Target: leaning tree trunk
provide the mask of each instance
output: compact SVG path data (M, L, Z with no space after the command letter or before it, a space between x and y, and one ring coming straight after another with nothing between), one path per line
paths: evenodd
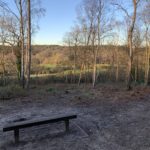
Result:
M27 64L27 68L26 69L27 73L26 88L29 88L30 77L31 63L31 9L30 0L26 1L28 2L28 25L27 40L27 62L26 60Z
M133 38L133 33L136 19L137 7L137 0L133 0L134 10L134 12L132 18L132 22L130 27L128 31L128 40L129 54L128 67L127 82L127 89L130 90L131 89L132 77L132 67L133 53L133 40L132 42Z

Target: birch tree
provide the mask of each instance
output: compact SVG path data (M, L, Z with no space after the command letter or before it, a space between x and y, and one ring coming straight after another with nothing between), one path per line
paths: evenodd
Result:
M148 85L149 84L150 72L150 2L147 2L145 5L143 10L141 14L141 19L143 23L144 27L144 31L145 30L144 32L145 50L145 59L146 57L145 62L145 75L144 79L145 85Z
M132 87L131 88L132 80L132 69L133 53L133 35L136 21L137 17L137 8L140 1L141 0L130 0L130 1L132 5L131 9L132 11L131 15L128 10L121 4L117 3L114 0L112 4L118 7L118 9L119 9L125 13L127 20L128 18L128 24L129 22L128 26L127 39L128 52L128 64L127 79L127 88L129 91Z
M27 58L26 62L27 70L27 75L26 84L26 88L29 88L30 77L31 65L31 4L30 0L28 0L27 3L27 11L28 9L27 18L28 25L27 30L27 57L25 58Z

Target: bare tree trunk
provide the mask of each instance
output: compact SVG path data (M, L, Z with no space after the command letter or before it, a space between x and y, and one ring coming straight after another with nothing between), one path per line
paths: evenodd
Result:
M79 78L78 83L78 87L80 85L81 81L82 75L84 64L82 64L81 67Z
M97 50L95 50L94 54L95 52L94 57L93 71L93 89L95 86L96 82L97 68L97 60L96 62L97 54Z
M135 69L134 76L135 80L134 78L135 82L135 84L138 80L138 72L139 74L138 67L138 55L136 56Z
M99 6L98 9L97 24L98 25L97 29L98 43L97 49L96 49L94 57L94 61L93 74L93 89L95 87L96 81L98 77L97 74L97 57L100 46L100 29L101 17L102 13L103 5L101 0L99 0L98 3Z
M95 48L95 44L96 32L95 31L91 34L93 34L92 43L93 54L94 58L93 63L93 76L92 80L93 78L93 83L92 84L94 89L96 83L96 79L97 69L97 48ZM98 33L99 31L99 26L98 28ZM94 28L94 30L95 30L95 29ZM99 33L98 34L99 36Z
M132 37L129 37L129 54L128 67L127 80L127 89L130 90L131 89L132 75L132 59L133 55L132 48ZM130 34L132 33L128 33ZM133 35L129 35L131 36Z
M116 66L116 80L118 83L119 77L119 52L118 47L117 45L116 54L117 55L116 58L117 63Z
M150 70L150 48L148 46L148 27L146 30L146 58L145 71L145 85L148 85L149 74Z
M3 75L2 76L3 82L3 86L7 85L6 84L6 74L5 63L5 59L4 52L2 52L2 59L1 63L2 65L2 69Z
M74 63L73 72L74 76L73 74L74 78L74 84L76 81L76 65L77 59L76 61L77 57L77 45L75 43L74 56Z
M31 11L30 0L26 1L28 2L28 26L27 41L27 62L26 60L27 64L27 77L26 84L26 88L29 88L30 77L31 63Z
M133 13L131 26L129 28L128 35L128 39L129 53L128 69L127 80L127 88L129 91L132 87L131 88L132 78L132 67L133 53L133 40L132 42L133 38L133 33L136 19L137 9L137 0L131 0L133 1L134 9L134 13Z
M21 84L24 89L25 82L24 71L24 32L23 17L22 4L22 0L19 1L20 9L20 34L21 38L20 36L21 40Z

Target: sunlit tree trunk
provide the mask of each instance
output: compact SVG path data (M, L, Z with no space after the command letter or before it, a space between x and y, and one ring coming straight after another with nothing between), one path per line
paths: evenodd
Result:
M84 67L84 64L81 65L81 66L79 78L78 83L78 87L80 85L82 76L83 71Z
M77 43L77 39L75 40L76 44L75 42L74 53L74 64L73 68L74 80L74 84L76 81L76 70L77 66L76 68L77 64L77 50L78 48Z
M146 36L145 34L146 38L146 45L145 58L146 58L145 61L146 59L145 64L145 85L148 85L149 80L148 82L149 78L150 66L150 45L148 48L148 26L146 29Z
M96 81L96 76L97 68L96 57L98 56L94 56L94 60L93 69L93 89L95 87ZM95 55L96 55L96 54L95 53Z
M2 58L1 62L3 75L2 74L3 84L5 87L6 83L6 72L5 65L5 61L4 50L2 53Z
M26 88L29 88L30 77L31 65L31 7L30 3L31 5L30 0L27 1L28 9L28 23L27 38L27 60L26 61L27 65L27 69L26 67L27 71L27 75L26 84Z
M20 11L20 33L21 47L21 84L24 89L25 82L24 73L24 32L23 17L22 2L22 0L19 1Z
M97 49L95 50L94 59L93 75L93 87L95 87L96 81L97 77L98 79L97 72L97 57L100 46L100 25L101 21L102 11L103 7L102 0L98 0L98 9L97 24L97 34L98 40Z
M118 82L119 78L119 50L118 45L115 50L116 50L116 73L115 74L116 78L116 82Z
M135 76L134 79L135 77L135 82L139 81L138 80L139 72L139 61L138 54L137 54L136 58L135 62L136 60L135 65L135 74L134 72Z
M133 1L134 11L132 18L132 22L129 28L128 33L128 40L129 54L128 67L127 82L127 89L129 90L131 89L132 77L132 67L133 53L133 33L136 19L137 11L137 0L131 0Z
M95 47L95 35L96 34L92 33L93 35L91 36L93 36L92 40L92 44L93 58L94 56L93 61L93 78L92 76L93 84L92 82L93 85L93 89L95 87L96 77L96 58L97 56L96 51L97 51Z

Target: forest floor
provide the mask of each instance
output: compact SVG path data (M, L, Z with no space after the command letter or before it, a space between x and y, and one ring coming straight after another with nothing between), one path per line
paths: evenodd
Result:
M91 85L77 87L76 85L55 84L39 87L33 87L28 93L27 97L20 97L5 101L0 101L0 150L150 150L150 88L138 87L131 91L127 91L119 85L98 85L95 89L91 88ZM2 133L2 128L13 121L21 118L25 118L28 120L36 119L46 117L52 117L55 115L71 114L74 113L78 115L77 119L71 120L70 123L70 132L65 134L65 128L63 123L59 123L30 128L22 129L20 133L20 138L21 142L18 144L14 144L14 139L13 132Z

